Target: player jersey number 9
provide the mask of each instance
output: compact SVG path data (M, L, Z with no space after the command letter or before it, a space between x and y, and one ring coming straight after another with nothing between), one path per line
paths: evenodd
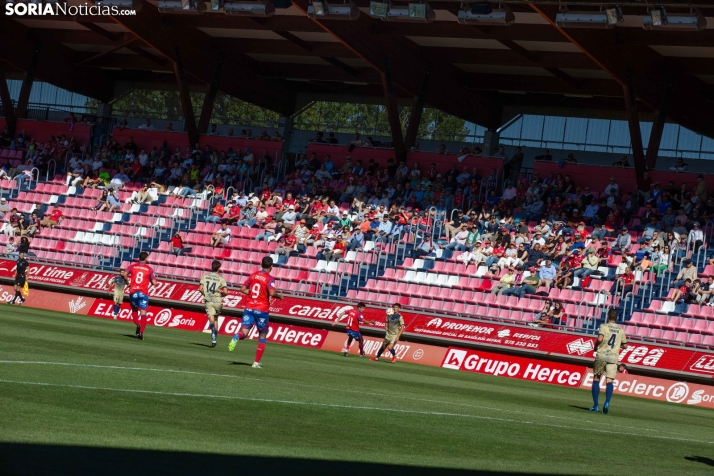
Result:
M260 295L261 287L260 283L256 283L252 286L251 291L251 297L254 299L258 299Z

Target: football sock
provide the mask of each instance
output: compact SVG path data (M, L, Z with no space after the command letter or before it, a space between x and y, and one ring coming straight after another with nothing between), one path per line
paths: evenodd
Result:
M140 324L139 319L139 315L138 311L133 311L132 310L131 315L134 325L139 326Z
M21 291L16 291L12 301L13 305L18 297L21 301L23 299L21 293Z
M209 323L209 329L211 330L211 334L212 340L215 340L216 336L216 331L215 326L213 323Z
M142 316L141 314L141 321L140 326L141 326L140 330L141 334L143 334L147 323L148 316L147 314L143 314Z
M116 304L114 304L113 308L113 312L114 314L118 314L120 309L120 306Z
M235 334L233 338L235 340L244 340L246 337L247 339L247 334L244 334L240 332L239 332Z
M364 353L364 341L365 340L361 339L358 341L359 349L360 353Z
M390 348L392 349L389 349L392 355L392 356L396 357L396 350L395 352L394 348Z
M259 341L256 351L255 363L256 362L260 362L260 361L265 350L266 340L265 338L260 338Z
M592 386L592 394L594 405L592 406L597 407L598 405L600 389L600 384L599 380L594 380Z
M345 346L348 350L350 348L352 344L353 339L350 335L347 340Z
M379 358L380 358L383 353L385 349L385 348L383 345L379 350L376 357Z
M611 398L614 390L614 384L611 382L606 384L606 404L609 404Z

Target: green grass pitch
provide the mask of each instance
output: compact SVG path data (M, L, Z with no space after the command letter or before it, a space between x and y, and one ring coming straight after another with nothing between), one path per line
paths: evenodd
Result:
M61 313L2 306L0 316L0 474L72 475L143 474L284 474L391 475L522 474L714 475L714 413L710 410L615 395L609 416L586 412L592 401L587 391L401 363L371 362L363 358L268 343L261 369L251 369L256 343L242 341L233 354L227 351L228 337L219 336L219 346L211 350L209 335L148 326L145 341L135 340L132 324Z

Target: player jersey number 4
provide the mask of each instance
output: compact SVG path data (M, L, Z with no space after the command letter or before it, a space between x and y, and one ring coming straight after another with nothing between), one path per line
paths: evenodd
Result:
M268 313L270 308L269 290L275 288L274 283L274 279L270 274L263 271L252 274L244 285L249 291L250 301L246 304L246 308L260 311Z

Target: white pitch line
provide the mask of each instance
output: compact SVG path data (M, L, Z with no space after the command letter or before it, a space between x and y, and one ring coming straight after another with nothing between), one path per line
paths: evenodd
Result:
M220 374L183 370L103 365L42 361L28 361L0 360L0 364L52 365L63 366L120 370L130 370L171 373L216 377L232 378L262 382L271 385L284 386L283 382L272 380L228 374ZM340 389L290 382L290 386L333 391L343 393L353 393L363 395L394 398L429 403L460 406L477 410L491 410L505 413L530 415L533 413L516 410L510 410L480 405L474 405L456 402L417 398L408 396L361 391L361 390ZM675 435L686 435L682 433L642 427L612 424L608 422L608 427L613 427L646 431ZM577 419L546 414L539 415L547 418L581 423L585 422L599 424L603 422L589 420Z
M694 439L620 432L587 428L580 428L521 420L445 412L423 411L363 406L305 402L289 400L268 399L222 395L167 392L133 389L126 389L90 386L7 380L1 379L0 382L10 384L68 388L83 390L88 390L157 395L196 398L209 398L268 403L342 409L373 411L431 416L466 418L495 421L527 425L550 427L569 430L578 430L610 434L633 436L657 439L672 440L708 444L714 444L714 442Z

